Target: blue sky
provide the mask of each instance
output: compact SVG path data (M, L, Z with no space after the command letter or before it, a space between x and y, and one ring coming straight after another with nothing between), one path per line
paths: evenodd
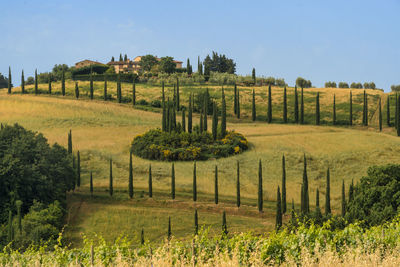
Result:
M168 55L185 62L188 57L196 67L197 55L204 57L212 51L223 53L237 61L237 74L249 74L254 66L258 75L284 78L292 86L298 75L311 80L315 86L323 86L325 81L367 82L374 81L378 87L388 91L391 84L400 84L400 0L395 0L299 1L230 1L216 0L190 1L186 0L156 1L56 1L1 1L2 13L0 17L0 73L7 74L9 64L12 68L14 84L19 84L21 69L25 70L26 76L33 75L35 68L40 72L49 71L55 64L64 63L71 65L80 60L89 59L108 62L112 56L118 57L121 52L131 57L147 54L162 56Z

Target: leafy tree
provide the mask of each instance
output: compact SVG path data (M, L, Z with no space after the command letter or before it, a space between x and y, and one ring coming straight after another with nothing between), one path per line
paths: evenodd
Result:
M353 122L352 107L352 92L350 91L349 106L349 125L352 126Z
M23 95L25 92L25 83L24 72L22 69L21 80L21 91Z
M239 209L240 206L240 201L241 203L240 198L240 174L239 161L237 161L237 174L236 189L237 197L236 204Z
M129 192L129 196L132 200L134 194L133 183L133 173L132 156L132 149L130 152L129 169L129 179L128 188Z
M282 226L282 213L281 202L281 198L280 189L278 185L277 194L277 198L276 215L276 230L279 230Z
M38 93L38 80L37 69L35 69L35 83L34 90L36 96ZM11 90L10 88L10 92L11 94Z
M330 196L330 171L328 166L326 180L326 185L325 202L325 214L327 215L331 213Z
M163 57L161 58L159 63L160 71L171 74L172 73L174 73L176 69L176 64L173 59L174 58L170 57L166 56L168 57Z
M288 122L287 115L287 94L286 85L284 88L283 103L283 122L286 123Z
M256 83L256 75L255 68L253 68L252 71L252 78L255 85Z
M344 82L339 82L338 87L341 88L349 88L349 87L348 83Z
M12 86L12 80L11 71L11 67L9 67L9 71L8 82L8 94L11 94Z
M335 95L334 93L333 100L333 125L336 125L336 102Z
M316 125L320 125L320 107L319 96L319 92L317 92L316 101Z
M172 163L171 176L171 198L174 199L175 199L175 172L174 163Z
M221 120L221 138L225 137L226 131L226 106L224 90L222 87L222 103Z
M194 227L195 229L194 234L197 235L198 235L198 227L199 229L198 224L198 214L197 209L195 209L194 220Z
M300 111L300 124L304 124L304 90L305 89L301 88L301 96Z
M258 184L258 208L259 212L262 212L263 210L263 186L262 167L262 163L260 158L259 162L258 179L259 177Z
M139 60L139 64L144 71L149 71L153 68L152 67L158 64L158 61L156 57L152 55L148 54L149 55L142 56L140 62Z
M400 91L400 85L392 85L391 87L391 91L394 92Z
M214 196L215 204L218 204L218 167L219 166L215 165L215 172L214 187L215 191L214 189Z
M4 88L8 88L8 78L4 76L0 73L0 89Z
M325 88L336 88L337 86L336 82L325 82Z
M228 233L227 226L226 213L227 212L223 211L222 220L222 233L223 235L227 235Z
M90 193L92 197L93 195L93 179L92 170L90 173Z
M151 163L149 166L149 177L148 181L149 187L149 196L151 199L153 195L152 192L152 176Z
M255 95L255 91L253 88L252 101L252 121L256 121L256 108Z
M286 213L287 208L286 201L286 172L285 161L285 157L283 154L282 159L282 212L283 214Z
M272 123L272 100L271 85L269 85L268 90L268 106L267 119L268 123Z
M194 161L193 170L193 201L197 201L197 183L196 166L196 161Z
M299 123L299 117L298 100L298 95L297 88L295 85L294 98L294 115L295 123Z
M351 82L350 88L357 89L362 89L363 87L364 86L360 83L357 83L353 82L352 84Z
M365 89L376 89L376 86L374 82L370 82L370 83L365 82L363 86Z
M203 62L205 70L207 69L208 70L214 72L225 73L234 74L236 71L236 64L233 60L228 58L224 55L217 55L219 54L213 51L212 53L212 57L211 58L208 54L206 57ZM206 75L206 70L204 74Z
M296 85L299 87L304 88L308 88L312 87L312 84L310 80L307 80L301 77L298 77L296 80Z
M76 99L79 99L79 89L78 82L75 82L75 95Z
M113 192L113 181L112 166L112 159L110 159L110 167L109 182L109 193L112 198Z
M80 187L81 177L81 173L80 158L80 153L78 149L77 156L77 185L78 189Z

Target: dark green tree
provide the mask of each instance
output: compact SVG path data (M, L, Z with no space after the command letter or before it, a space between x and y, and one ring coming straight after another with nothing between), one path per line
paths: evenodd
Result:
M197 183L196 166L196 161L194 161L193 170L193 201L197 201Z
M12 90L12 77L11 72L11 68L9 65L9 69L8 82L8 94L11 94Z
M353 200L354 194L354 184L353 179L349 187L349 203Z
M341 208L341 213L342 217L344 217L346 212L346 206L345 191L345 186L344 181L343 179L342 186L342 193Z
M117 97L118 103L121 103L122 101L122 96L121 87L120 74L118 74L117 77Z
M192 74L193 70L192 71L192 66L190 65L190 61L188 57L187 62L187 74L190 75Z
M330 196L330 171L329 166L327 170L326 182L326 186L325 203L325 214L328 215L331 213Z
M38 80L37 69L35 69L35 79L34 90L36 96L38 93Z
M268 90L268 106L267 117L267 121L268 123L272 123L272 100L271 85L269 85Z
M303 196L302 198L303 202L301 206L302 206L302 213L305 214L309 213L309 197L308 182L307 167L307 163L305 153L304 156L304 163L303 176L303 180L302 184L303 188Z
M75 85L75 95L76 99L79 99L79 89L78 82L76 82Z
M252 121L256 121L256 108L255 95L255 91L253 88L252 101Z
M93 195L93 181L92 170L90 173L90 193L92 197Z
M186 132L186 114L185 109L186 108L182 109L182 120L181 125L183 133L184 132Z
M259 162L258 179L258 208L259 212L262 212L263 210L263 185L262 168L262 163L260 158Z
M7 234L8 240L7 238L8 243L11 243L13 240L13 223L12 225L13 218L11 209L9 210L8 223L8 236Z
M132 149L130 152L129 169L129 177L128 188L129 192L129 196L132 200L134 194L133 181L133 172L132 155Z
M72 154L72 134L71 129L68 134L68 154Z
M168 224L168 231L167 233L168 241L170 241L172 235L171 226L171 218L169 215Z
M204 126L203 113L203 109L201 109L200 112L200 119L199 123L200 127L200 132L201 134L204 130Z
M17 218L18 220L17 219L18 226L17 224L18 228L19 234L22 234L22 210L21 212L22 204L23 204L21 200L17 200L16 202L17 212Z
M144 229L142 228L141 232L141 236L140 241L141 239L141 245L144 245L145 241L144 236Z
M122 62L123 60L122 54L120 54L119 61Z
M113 181L112 166L112 159L110 159L110 167L109 182L109 193L112 198L113 192Z
M387 100L387 104L386 106L387 110L386 109L387 116L387 126L390 127L391 125L391 121L390 106L390 95L388 95Z
M236 103L237 107L236 108L236 114L238 119L240 119L240 94L239 89L237 89L237 93L236 98L237 96Z
M334 93L333 100L333 125L336 125L336 102L335 95Z
M381 102L381 97L379 100L379 130L382 131L382 117Z
M65 96L65 71L63 68L62 72L61 81L61 91L63 96Z
M278 185L277 193L277 197L276 214L276 230L279 230L282 226L282 215L281 198L280 189Z
M228 233L227 226L226 213L227 212L223 211L222 218L222 235L227 235Z
M80 153L78 149L77 156L77 185L78 189L80 187L81 177L81 173L80 158Z
M287 115L287 90L285 85L284 89L283 102L283 122L286 123L288 122Z
M400 136L399 117L400 119L400 95L398 95L398 97L396 93L397 100L396 107L396 112L397 114L396 119L397 131L397 135Z
M192 111L193 113L192 106L192 94L190 94L189 97L189 102L188 119L188 133L192 133Z
M285 161L285 157L283 154L282 159L282 212L283 214L286 213L287 208L286 201L286 172Z
M167 131L167 117L166 110L165 95L164 86L164 82L162 82L162 110L163 108L162 113L162 131Z
M224 138L226 133L226 106L224 90L222 87L222 102L221 119L221 138Z
M234 87L234 113L236 116L237 112L237 86L235 82Z
M91 69L90 76L90 99L93 100L94 93L93 82L93 74Z
M208 90L207 88L207 92L204 98L204 103L203 112L204 110L203 118L204 122L203 120L203 129L206 133L208 129L207 119L208 107Z
M397 130L398 126L398 119L399 111L398 113L399 107L398 94L396 91L395 98L395 127Z
M132 105L135 106L136 104L136 85L135 78L133 78L132 87Z
M175 197L175 172L174 163L172 163L171 176L171 197L174 201Z
M48 85L48 92L51 96L52 92L52 83L50 75L49 74Z
M215 165L215 172L214 187L215 204L218 204L218 167L219 166Z
M194 234L197 235L198 235L198 227L199 229L198 222L198 214L197 209L195 209L194 220Z
M240 172L239 161L237 161L237 178L236 187L237 195L236 204L239 209L241 203L240 198Z
M350 91L349 106L349 125L351 126L353 125L353 121L352 106L352 92Z
M22 69L21 82L21 91L23 95L25 92L25 83L24 72ZM49 80L50 82L50 79Z
M253 68L252 71L252 75L253 83L256 84L256 75L255 68Z
M180 109L180 94L179 83L179 79L177 76L176 81L176 102L175 100L176 104L176 110L179 111Z
M298 95L297 88L295 85L294 94L294 117L295 123L299 123L299 114L298 99Z
M316 194L316 203L315 218L317 222L321 222L322 219L322 215L319 202L319 190L317 187Z
M366 114L366 92L364 89L363 96L363 126L366 126L367 125L366 120L367 115Z
M104 94L103 98L104 96L104 101L107 101L108 97L107 94L107 79L105 74L104 76L104 88L103 92Z
M320 107L319 96L319 92L317 92L316 101L316 125L320 125Z
M218 113L217 106L215 102L213 102L213 108L212 125L212 132L213 140L215 141L217 139L218 125Z
M304 90L302 86L301 91L301 96L300 111L300 124L304 124Z
M149 177L148 181L149 189L149 196L151 199L153 195L152 192L152 176L151 163L149 166Z

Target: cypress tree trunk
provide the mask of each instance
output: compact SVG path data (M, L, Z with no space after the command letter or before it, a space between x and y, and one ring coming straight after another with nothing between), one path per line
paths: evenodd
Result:
M343 179L342 186L342 194L341 209L341 213L342 217L344 217L346 212L346 205L345 192L345 188L344 181Z
M236 103L237 107L236 110L236 114L238 119L240 119L240 93L238 88L237 90L237 94L236 98L237 96Z
M163 108L162 113L162 131L167 131L167 127L166 114L166 108L164 87L164 82L162 82L162 110Z
M170 241L172 233L171 230L171 218L169 215L168 224L168 230L167 235L168 237L168 241Z
M280 189L278 185L277 194L277 198L276 215L276 230L278 231L282 226L282 213L281 202L281 198Z
M104 101L107 101L108 98L107 93L107 82L106 75L104 75L104 90L103 95L104 93L103 98L104 96Z
M17 200L16 202L17 210L18 222L17 220L19 233L20 235L22 232L22 214L21 212L22 202L21 200Z
M197 184L196 169L196 161L194 161L193 172L193 201L197 201Z
M258 178L258 211L261 212L263 211L263 186L262 179L263 181L262 172L262 163L260 158L259 163Z
M71 129L68 134L68 154L72 154L72 134Z
M237 112L237 86L235 82L234 87L234 113L236 116Z
M349 187L349 203L353 200L354 188L354 184L353 179Z
M325 214L328 215L331 213L330 196L330 173L329 166L327 170L326 185L325 203Z
M48 83L48 92L51 96L52 92L52 83L51 78L49 78Z
M387 100L387 106L386 104L387 110L387 126L390 127L391 125L391 121L390 106L390 95L388 95Z
M365 126L368 126L368 120L369 122L368 113L368 94L366 94L365 97Z
M38 80L37 73L37 69L35 69L35 79L34 90L36 96L38 93Z
M66 71L62 70L61 86L62 95L65 96L65 72Z
M176 110L175 103L176 102L172 103L172 110L171 108L172 116L172 124L173 122L172 126L174 127L171 129L175 131L176 129Z
M144 236L144 230L142 227L141 234L141 245L144 245L145 241Z
M226 215L225 211L223 211L222 220L222 235L226 235L228 234L227 225Z
M299 123L299 116L298 99L298 95L297 88L295 85L294 98L294 115L295 123Z
M352 121L353 122L352 105L352 92L350 91L349 106L349 125L351 126L353 125Z
M75 85L75 95L76 99L79 99L79 89L78 82L76 82Z
M304 124L304 90L305 89L301 88L301 99L300 114L300 124Z
M316 194L316 208L319 208L320 207L319 202L319 190L317 187Z
M94 91L93 84L93 76L91 71L90 76L90 99L93 100L93 95Z
M397 97L396 111L397 115L396 121L397 127L397 135L400 136L399 118L400 116L399 117L400 111L400 95L398 96Z
M256 108L255 95L255 91L253 88L252 101L252 121L256 121Z
M320 125L320 111L319 96L319 92L317 92L316 101L316 125Z
M25 92L25 81L24 76L24 72L22 69L21 82L21 91L23 95ZM49 80L50 82L50 79Z
M130 152L129 169L129 181L128 188L129 192L129 196L132 200L134 194L133 183L133 172L132 155L132 149Z
M286 213L287 208L286 199L286 172L285 161L285 157L283 154L282 159L282 212L283 214Z
M221 121L221 138L224 138L226 133L226 106L224 90L222 87L222 100Z
M215 166L215 179L214 183L215 191L214 189L215 200L215 204L218 204L218 168L216 164Z
M283 102L283 122L286 123L288 122L287 115L287 90L285 85L284 89Z
M109 193L112 198L113 192L113 181L112 166L112 159L110 159L110 168L109 183Z
M11 94L12 90L12 80L11 71L11 67L9 67L8 83L8 94ZM36 77L38 75L34 76ZM36 71L34 72L36 73ZM35 79L36 82L36 78Z
M237 199L236 204L239 209L240 205L240 172L239 161L237 161L237 184L236 182Z
M194 234L197 235L198 235L198 214L197 209L195 209L194 220Z
M303 201L304 203L302 205L303 208L302 213L306 214L309 213L309 197L308 182L307 167L307 163L305 153L304 156L304 161L303 180Z
M149 196L151 199L153 195L152 192L152 176L151 163L149 166L149 177L148 181L149 187Z
M80 187L81 173L80 158L80 153L78 149L77 156L77 185L78 189Z
M135 78L133 79L132 92L132 105L135 106L136 104L136 89Z
M93 181L92 170L90 173L90 192L92 198L93 195Z
M191 133L192 133L192 111L193 113L192 108L192 94L190 94L189 97L189 104L188 119L188 132Z
M186 132L186 120L185 107L182 111L182 131L185 132Z
M398 114L399 115L398 109L399 111L399 106L398 95L396 91L395 100L395 126L396 130L398 127L398 116L399 118Z
M117 87L117 97L118 103L121 103L122 101L121 91L121 87L120 74L118 74Z
M272 123L272 98L271 89L271 85L269 85L268 90L268 108L267 117L268 123Z
M174 201L175 197L175 172L174 163L172 163L171 178L171 197Z
M336 102L335 95L334 93L333 102L333 125L336 125Z
M180 109L180 95L179 84L179 80L177 77L176 92L176 107L177 109L175 110L179 111Z
M204 100L204 115L203 120L204 118L203 125L203 129L206 133L208 129L207 121L208 105L208 98L207 93Z
M382 131L382 117L381 102L381 97L379 100L379 130Z
M214 142L216 139L217 141L218 124L218 115L217 106L215 102L213 104L213 112L212 129L212 134Z

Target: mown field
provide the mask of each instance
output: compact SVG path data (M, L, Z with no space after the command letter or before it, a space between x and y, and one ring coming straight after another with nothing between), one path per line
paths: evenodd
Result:
M78 247L81 241L81 232L91 236L95 232L109 240L113 240L122 234L137 238L143 227L147 239L153 241L165 238L169 215L172 219L172 232L178 238L188 238L193 232L193 214L196 207L199 211L199 223L211 228L211 233L220 231L222 209L227 211L230 232L252 231L256 233L266 232L273 229L275 220L275 208L276 188L281 182L281 157L285 153L287 172L287 200L300 203L300 190L303 168L303 153L307 154L311 205L314 205L316 188L320 190L321 198L324 198L326 168L331 168L331 197L334 213L339 213L342 179L348 185L353 178L355 182L363 176L369 166L390 163L399 163L400 140L394 133L393 129L384 127L382 134L376 130L377 122L374 118L378 99L383 92L368 90L370 118L373 124L369 127L345 127L281 124L282 104L282 88L273 88L274 124L268 124L261 120L267 111L267 87L257 87L257 112L261 121L251 122L251 88L241 88L242 119L228 118L228 127L244 134L250 142L250 150L242 154L228 158L197 163L197 178L199 197L197 204L191 201L193 162L175 162L177 199L173 202L169 197L171 162L153 162L135 157L133 162L135 196L132 201L127 196L129 148L133 138L149 129L160 126L161 116L158 109L147 106L134 108L128 104L120 104L101 101L103 83L95 82L96 99L92 101L87 98L89 82L80 82L83 98L76 101L72 96L73 82L67 82L67 97L49 97L43 94L39 96L18 94L18 88L14 89L15 95L7 95L5 90L0 91L0 122L5 123L18 123L31 130L42 132L51 143L58 143L67 146L67 132L72 129L74 151L80 150L82 163L82 185L80 189L68 195L69 203L68 225L65 235ZM321 119L329 125L331 118L333 92L336 96L338 120L348 120L348 89L305 89L305 101L306 121L312 125L316 90L321 90ZM265 209L263 215L257 212L258 159L263 161ZM161 99L161 88L137 85L137 98L148 100ZM362 91L353 90L353 109L355 118L360 122L362 114ZM236 190L236 160L240 161L242 205L238 210L235 206ZM213 205L214 180L214 165L218 165L221 205ZM113 158L113 167L115 195L112 199L108 196L109 159ZM147 193L148 165L152 163L154 198L149 200ZM205 88L181 86L181 102L186 103L189 92L197 92ZM233 87L226 87L229 114L233 113ZM288 88L289 117L293 118L293 88ZM95 193L92 199L88 191L90 170L93 172ZM220 95L220 87L209 87L211 95L216 97ZM131 95L131 84L123 84L123 95ZM115 83L108 82L109 93L115 93ZM60 92L60 85L53 82L53 92ZM48 85L39 85L44 92ZM383 107L384 122L386 115ZM195 115L195 123L199 118Z

